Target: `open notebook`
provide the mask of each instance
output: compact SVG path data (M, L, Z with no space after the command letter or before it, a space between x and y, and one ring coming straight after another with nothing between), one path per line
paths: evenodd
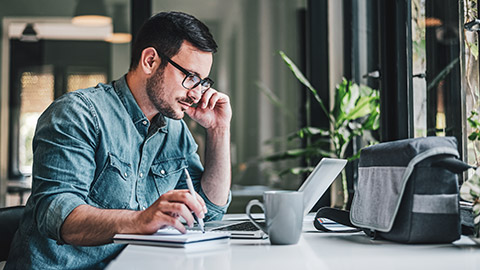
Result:
M323 158L317 165L298 190L299 191L304 193L304 216L306 216L320 198L327 190L331 184L341 172L347 163L347 160L341 159ZM244 219L242 220L227 220L207 222L205 224L205 229L208 231L212 231L216 232L221 231L230 233L232 238L257 239L261 239L266 237L265 233L254 226L253 223Z
M133 244L148 245L181 248L204 248L210 246L215 246L227 244L229 243L230 235L229 233L221 232L207 232L203 233L199 231L188 231L185 235L176 230L172 229L162 229L151 235L125 234L116 234L113 239L114 243L125 244Z

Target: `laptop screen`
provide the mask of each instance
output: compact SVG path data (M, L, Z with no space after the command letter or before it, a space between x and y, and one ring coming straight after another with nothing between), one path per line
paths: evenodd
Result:
M304 216L306 216L316 203L327 190L331 184L341 172L347 163L347 160L341 159L323 158L317 165L301 186L298 191L304 192Z

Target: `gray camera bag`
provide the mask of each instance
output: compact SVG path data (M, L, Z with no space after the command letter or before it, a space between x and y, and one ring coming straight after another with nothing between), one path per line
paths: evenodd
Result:
M359 162L358 175L358 180L348 220L344 217L344 223L371 232L377 237L403 243L450 243L460 238L461 232L458 179L457 174L471 167L458 159L457 143L455 137L424 137L377 144L362 150ZM335 209L320 209L316 217L322 216L338 221L338 217L322 215L329 211L339 215ZM323 214L319 215L322 210Z

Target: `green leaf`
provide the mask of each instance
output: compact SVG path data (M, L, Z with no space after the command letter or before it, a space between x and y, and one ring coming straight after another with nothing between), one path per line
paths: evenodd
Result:
M478 129L480 127L480 123L479 120L475 119L478 114L476 111L471 111L471 113L467 120L470 126L474 129Z
M349 82L344 78L343 78L341 83L336 86L336 89L334 103L334 107L332 112L334 119L338 119L341 117L343 117L344 113L342 110L342 102L344 98L347 93L347 90Z
M291 119L295 119L293 113L289 110L287 108L281 101L279 97L277 97L273 91L268 87L264 84L260 82L255 83L257 86L265 96L269 99L272 104L280 110L280 112Z
M305 148L293 149L282 152L265 157L264 160L271 161L275 161L291 159L302 157L308 158L317 157L334 157L331 152L322 149L317 147L307 147Z
M371 113L372 113L370 103L376 98L374 97L360 97L356 105L355 106L345 117L346 120L355 120L361 117L363 117Z
M378 91L371 88L365 85L361 84L359 85L360 89L360 96L371 96L375 95L375 92L379 92Z
M380 120L379 110L375 110L369 115L367 119L363 124L363 129L368 130L376 130L379 128L379 124Z
M316 138L312 143L307 146L310 147L317 147L323 149L324 149L331 144L332 140L330 137L319 137L321 138Z
M323 102L319 96L317 92L310 83L300 70L286 54L282 51L279 52L284 61L300 82L308 88L313 95L314 97L317 101L325 114L329 120L330 121L332 121L331 116L329 112L326 108Z
M357 159L360 158L361 152L362 149L360 149L355 155L351 155L353 156L347 158L348 161L352 161Z
M288 140L290 141L297 138L301 138L301 139L314 136L317 135L325 136L329 136L330 135L330 131L314 127L304 127L298 131L288 136Z
M479 122L476 121L470 118L467 118L467 120L470 126L475 129L479 127Z
M360 96L360 92L358 84L354 84L350 83L349 86L348 92L344 97L342 103L342 110L345 114L349 114L351 110L353 110L357 101Z
M469 42L470 51L474 57L477 62L478 60L478 47L475 43L471 43Z

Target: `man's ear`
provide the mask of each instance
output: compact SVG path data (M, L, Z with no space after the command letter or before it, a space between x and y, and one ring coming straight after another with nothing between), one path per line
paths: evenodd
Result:
M158 55L154 47L148 47L143 50L142 53L140 61L140 65L145 74L149 75L153 74L154 70L160 65L161 58Z

